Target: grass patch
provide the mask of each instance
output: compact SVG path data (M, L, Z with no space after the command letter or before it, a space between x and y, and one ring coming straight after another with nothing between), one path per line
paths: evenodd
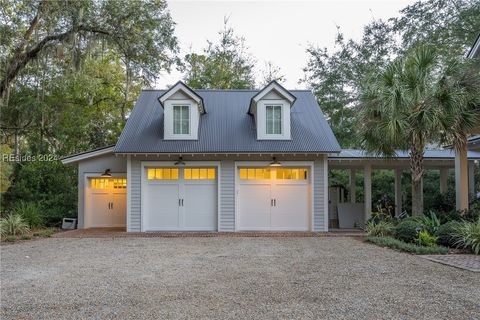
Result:
M364 238L368 242L370 242L382 247L387 247L398 250L410 253L422 255L423 254L447 254L449 249L445 247L439 246L429 246L431 247L420 246L411 243L407 243L390 237L379 237L369 236Z
M23 235L19 238L22 240L31 240L32 238L32 236L25 234L27 235Z
M46 229L39 229L35 230L32 234L33 237L50 237L57 232L57 229L55 228L48 228Z
M17 237L13 235L9 235L3 238L5 242L15 242L17 239Z

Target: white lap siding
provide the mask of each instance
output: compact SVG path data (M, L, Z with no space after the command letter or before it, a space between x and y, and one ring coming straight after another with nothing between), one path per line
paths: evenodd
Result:
M220 185L219 192L219 206L218 231L235 231L235 162L238 159L232 160L221 160L220 170L218 176ZM327 205L325 185L327 177L326 164L326 156L321 156L321 158L316 158L314 162L314 171L313 204L314 208L313 227L313 231L327 231L326 217L327 213L326 209ZM155 158L149 157L131 156L131 170L129 186L130 200L130 207L128 227L128 231L133 232L141 232L141 161L155 161ZM213 160L208 158L202 158L206 161ZM164 161L167 159L160 159Z

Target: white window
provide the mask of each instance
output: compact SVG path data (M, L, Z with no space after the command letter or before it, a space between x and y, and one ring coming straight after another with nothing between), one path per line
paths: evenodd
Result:
M174 105L173 108L173 128L174 134L181 134L186 135L190 134L190 117L189 106L185 105Z
M282 134L282 106L280 105L267 105L266 108L266 133L269 134Z
M265 101L261 100L257 103L257 107L255 112L255 119L257 127L257 139L262 140L288 140L291 138L290 131L290 105L285 100L275 99L270 99Z

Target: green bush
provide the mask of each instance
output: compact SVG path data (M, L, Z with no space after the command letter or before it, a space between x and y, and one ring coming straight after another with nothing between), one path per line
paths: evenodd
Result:
M437 242L438 244L449 247L455 247L454 242L455 244L455 242L452 236L454 234L455 230L460 223L461 222L455 221L450 221L446 223L441 225L438 229L436 233L437 238L438 236Z
M11 214L5 218L0 220L0 233L2 237L11 235L15 236L17 235L21 235L29 231L29 228L27 224L21 216L17 214Z
M414 220L414 219L409 218L400 222L395 228L395 238L402 241L407 242L414 242L417 237L417 233L418 233L417 229L422 227L422 226L419 222Z
M440 221L436 215L432 210L429 214L430 215L425 215L418 217L414 217L413 220L417 222L421 225L422 229L424 229L429 232L428 233L432 235L436 233L438 229L441 224Z
M22 216L25 221L29 226L31 228L39 227L43 225L43 217L41 214L41 209L36 203L20 201L19 203L15 204L11 210L12 214L16 214Z
M15 168L13 183L9 189L4 195L2 204L5 208L10 209L17 203L24 201L28 203L36 203L41 209L44 224L47 226L60 226L63 217L76 218L77 214L77 181L76 170L71 166L65 166L58 161L46 162L48 161L38 161L19 165Z
M480 218L475 222L463 221L456 226L452 235L452 240L454 241L454 245L459 248L463 248L471 250L474 254L480 254Z
M394 226L392 222L386 221L382 221L376 222L372 220L371 220L367 222L365 229L367 235L372 236L388 236L393 234Z
M423 230L418 233L416 241L418 245L423 246L430 247L435 246L437 241L438 237L430 234L427 230Z
M428 247L416 245L411 243L407 243L400 240L389 237L371 237L369 236L364 239L367 241L373 243L382 247L387 247L398 250L415 254L444 254L448 253L448 248L440 246L432 246Z

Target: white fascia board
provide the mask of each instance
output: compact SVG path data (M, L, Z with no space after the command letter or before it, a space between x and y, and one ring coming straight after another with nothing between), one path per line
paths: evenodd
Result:
M87 159L111 153L112 155L114 150L114 146L113 146L111 147L110 147L98 150L95 150L83 153L76 155L70 156L66 158L61 159L62 164L68 164L78 162Z
M276 82L272 82L268 85L257 94L253 99L255 103L262 99L264 96L273 90L277 91L278 93L292 104L295 100L295 98L289 91L285 89L277 83Z

